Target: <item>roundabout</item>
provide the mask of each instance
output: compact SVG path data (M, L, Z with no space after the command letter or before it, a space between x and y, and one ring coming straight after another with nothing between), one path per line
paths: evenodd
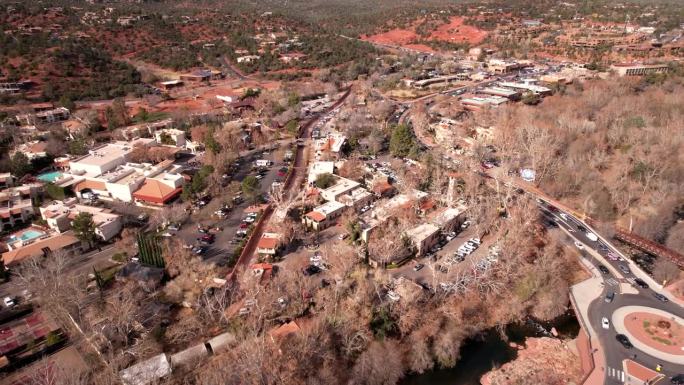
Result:
M617 309L613 312L611 321L616 332L627 336L635 348L664 362L684 365L684 319L663 310L642 306L625 306Z

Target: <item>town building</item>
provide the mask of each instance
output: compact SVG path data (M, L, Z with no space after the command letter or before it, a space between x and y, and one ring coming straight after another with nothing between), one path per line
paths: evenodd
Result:
M309 185L310 184L314 183L319 176L325 174L333 174L335 166L334 167L334 162L330 161L319 161L315 162L312 162L309 168L307 181L308 180Z
M12 153L22 152L30 161L36 159L43 158L47 156L47 142L39 141L33 141L21 144L15 147L15 149Z
M519 100L521 96L520 92L505 88L497 87L488 87L483 89L479 92L483 94L501 97L514 101Z
M180 75L180 81L197 82L204 82L212 80L217 80L222 79L225 75L221 71L205 69L200 69L188 74L184 74Z
M19 122L26 125L47 124L68 120L70 116L70 111L66 108L60 107L55 109L49 110L42 110L38 112L17 115L16 117Z
M669 68L667 64L654 64L622 63L617 63L619 64L614 64L610 67L614 72L620 76L642 76L651 74L664 73L668 72Z
M338 196L337 201L345 205L345 206L353 208L354 210L358 210L368 205L373 201L374 197L369 191L362 187L358 187L343 195Z
M37 238L33 240L10 243L6 243L8 250L2 254L3 263L7 266L20 262L28 258L42 256L49 257L51 253L60 252L67 256L72 256L82 252L82 242L71 233L66 233Z
M422 256L424 255L439 242L440 228L432 223L423 223L407 231L406 235L412 242L416 250L416 256Z
M169 128L164 128L159 130L154 133L156 141L162 145L177 147L181 148L185 148L187 143L186 139L185 132L181 130Z
M337 201L340 196L347 194L359 187L360 185L358 182L348 179L337 176L335 176L335 184L327 188L320 190L320 194L325 200L330 201Z
M303 222L306 227L320 231L334 224L336 219L339 218L347 207L343 204L333 200L332 200L315 208L303 217Z
M2 225L2 229L8 229L20 224L26 224L33 218L34 214L33 200L38 197L42 187L40 183L10 187L0 191L0 222Z
M77 200L74 198L64 201L54 201L40 208L41 215L49 227L59 233L65 232L71 229L71 222L81 213L88 213L92 215L92 219L95 225L95 231L99 238L104 241L108 241L120 233L122 226L122 218L117 214L113 213L108 209L77 204Z

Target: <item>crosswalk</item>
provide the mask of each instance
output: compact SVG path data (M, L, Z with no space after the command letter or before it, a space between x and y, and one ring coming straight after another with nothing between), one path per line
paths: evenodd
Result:
M610 286L617 286L619 283L616 279L612 278L610 278L605 280L605 283Z
M608 367L607 370L607 377L612 378L624 383L625 379L625 375L624 371L610 367Z

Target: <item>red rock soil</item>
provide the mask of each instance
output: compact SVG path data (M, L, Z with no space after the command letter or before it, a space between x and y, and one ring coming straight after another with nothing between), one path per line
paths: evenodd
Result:
M441 25L434 31L430 35L426 40L435 40L459 43L468 43L473 46L481 43L487 37L487 32L472 26L465 25L463 17L452 17L449 23ZM415 44L413 43L421 38L415 33L415 25L407 29L395 29L385 32L373 35L360 37L364 40L380 44L395 46L400 46L426 52L435 52L434 48L421 44Z
M665 317L645 312L636 312L626 315L624 322L625 326L632 336L651 347L666 353L676 355L684 355L684 326ZM666 321L670 326L669 328L662 328L657 326L659 321ZM673 344L669 345L654 338L670 341ZM649 327L644 326L644 321L648 321Z

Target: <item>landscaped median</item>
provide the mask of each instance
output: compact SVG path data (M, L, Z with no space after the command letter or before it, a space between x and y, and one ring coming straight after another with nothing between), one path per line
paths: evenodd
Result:
M633 345L638 349L661 360L680 365L684 364L684 319L663 310L641 306L625 306L617 309L612 316L612 322L616 332L627 335Z

